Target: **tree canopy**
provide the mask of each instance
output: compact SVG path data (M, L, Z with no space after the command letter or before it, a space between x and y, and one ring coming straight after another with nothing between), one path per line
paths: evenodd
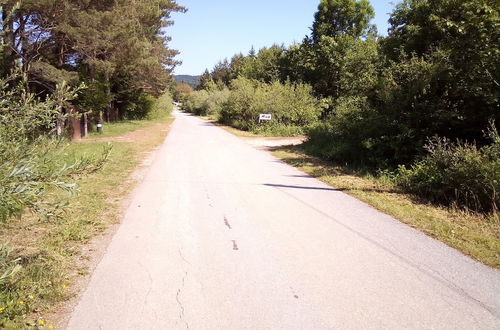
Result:
M374 17L374 11L368 0L321 0L314 18L311 36L314 42L318 42L322 36L336 37L340 35L347 35L356 38L366 36L368 32L373 31L375 27L369 23Z
M59 82L66 81L74 85L84 82L88 87L74 103L87 110L99 111L106 110L107 115L121 118L131 115L128 110L132 109L131 105L144 93L157 96L163 91L170 80L170 72L178 62L174 58L177 52L168 47L169 38L165 29L173 23L170 16L173 11L186 11L173 0L147 0L143 1L123 0L118 1L70 0L42 0L18 2L13 0L1 0L2 63L0 73L5 76L19 65L29 73L31 89L43 94L51 93Z

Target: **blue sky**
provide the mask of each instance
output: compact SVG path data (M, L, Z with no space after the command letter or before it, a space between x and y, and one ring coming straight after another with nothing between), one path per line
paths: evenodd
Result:
M175 74L186 74L197 75L202 73L206 68L210 69L221 59L228 58L239 52L246 54L253 45L256 50L262 47L271 45L275 43L289 45L294 42L300 42L310 31L319 0L254 0L250 1L220 0L177 0L179 4L188 8L188 12L184 14L176 13L171 16L176 23L167 29L167 34L172 37L169 48L178 49L181 53L177 58L184 63L175 69ZM394 1L388 0L371 0L377 16L374 21L380 34L386 34L387 28L388 13L392 11Z

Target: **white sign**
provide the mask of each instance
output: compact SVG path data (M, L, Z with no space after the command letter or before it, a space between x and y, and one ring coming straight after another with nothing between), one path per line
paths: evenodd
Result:
M260 114L259 116L259 120L270 120L272 119L272 115L270 114Z

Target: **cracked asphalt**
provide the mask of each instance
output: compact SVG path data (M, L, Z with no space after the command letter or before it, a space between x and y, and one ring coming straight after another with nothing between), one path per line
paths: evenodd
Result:
M73 329L423 329L500 329L500 272L476 262L447 246L379 212L359 201L316 180L206 121L175 111L176 119L165 142L157 153L145 179L137 188L120 227L113 238L73 313L66 328Z

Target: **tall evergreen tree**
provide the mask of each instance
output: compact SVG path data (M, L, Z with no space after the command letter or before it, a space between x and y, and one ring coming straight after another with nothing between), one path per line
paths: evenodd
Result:
M170 15L173 11L186 11L173 0L146 0L142 1L126 0L118 1L108 0L27 0L19 3L12 0L0 0L2 15L2 60L0 73L6 74L19 64L29 73L32 87L41 92L50 93L57 83L64 81L84 82L89 86L78 102L89 110L112 110L118 108L123 118L128 107L126 103L135 102L128 97L121 99L125 94L134 94L139 96L144 93L158 95L166 88L172 68L178 63L174 58L177 52L168 48L169 37L165 33L165 28L172 24Z

